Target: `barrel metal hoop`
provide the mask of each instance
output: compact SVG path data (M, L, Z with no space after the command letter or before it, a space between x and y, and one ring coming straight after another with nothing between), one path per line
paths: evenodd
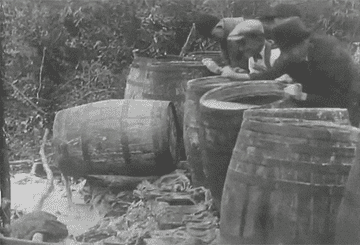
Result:
M285 166L283 167L289 167L294 170L299 169L297 170L308 171L312 171L317 173L330 174L336 172L336 174L342 175L346 175L347 176L350 170L351 166L351 164L345 164L347 165L339 164L323 164L315 163L300 161L295 161L281 160L268 158L267 160L266 158L266 167L271 167L269 168Z
M287 180L271 179L267 179L259 176L251 175L246 173L233 170L229 168L227 175L230 179L234 180L237 182L260 187L271 191L280 189L285 190L291 190L293 191L302 189L307 191L310 193L322 193L325 195L342 195L345 186L341 185L311 184L313 183L299 182Z
M123 100L123 105L121 113L120 122L121 136L121 140L120 138L122 149L123 157L125 161L125 164L131 164L131 156L129 146L129 141L127 133L127 122L124 120L126 119L128 115L129 105L131 101L132 100Z
M186 97L185 96L184 94L179 94L175 96L166 96L162 94L160 95L156 94L142 93L144 98L145 99L156 100L175 101L182 100Z

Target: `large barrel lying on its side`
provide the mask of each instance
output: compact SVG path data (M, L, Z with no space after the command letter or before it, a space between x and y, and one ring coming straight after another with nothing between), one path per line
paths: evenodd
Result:
M335 220L342 196L347 177L355 155L355 150L359 140L360 130L349 126L341 125L327 121L315 121L275 117L248 117L246 112L244 118L228 170L223 192L222 201L220 228L221 237L219 244L334 244Z
M214 76L208 77L199 78L191 80L187 83L186 96L184 107L184 141L187 160L191 168L192 174L192 184L195 186L205 185L205 176L203 171L203 167L199 143L200 112L199 105L199 101L202 95L211 89L230 84L234 82L220 76Z
M200 100L200 116L201 120L200 127L200 145L205 175L214 200L215 208L220 209L221 196L227 170L231 157L233 148L236 142L236 138L241 126L244 111L251 108L272 107L282 107L287 106L287 100L285 99L283 90L284 85L274 81L254 81L250 82L240 82L211 90L204 94Z
M73 162L81 166L84 171L83 175L109 175L142 176L161 175L169 173L175 169L179 161L179 134L177 130L175 109L172 103L168 101L140 100L104 100L59 111L56 115L53 127L53 143L55 150L63 143L68 144L69 162Z

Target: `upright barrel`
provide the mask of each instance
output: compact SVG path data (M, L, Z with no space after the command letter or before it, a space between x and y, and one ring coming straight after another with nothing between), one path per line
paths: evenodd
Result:
M182 57L176 56L167 56L155 58L142 57L135 55L134 59L130 67L129 73L127 77L124 99L143 99L142 91L143 92L142 85L142 81L146 80L145 79L146 73L147 68L150 64L158 62L164 62L164 63L172 61L178 61L182 60Z
M360 184L360 145L357 146L356 155L353 164L350 170L349 176L347 181L337 217L336 226L335 244L360 244L360 194L359 190Z
M199 106L199 101L202 95L211 89L226 85L234 83L227 78L224 78L220 76L214 76L208 77L199 78L191 80L187 83L186 95L184 107L184 138L185 150L188 162L191 167L192 183L195 186L205 185L205 176L203 171L203 167L199 143L200 112Z
M128 80L127 86L129 90L136 91L137 99L161 100L166 101L171 101L175 104L177 119L181 140L183 141L183 116L184 114L183 107L185 100L186 83L192 79L211 75L210 71L199 61L171 61L167 62L157 62L147 65L145 69L139 70L144 74L139 77L144 79L132 80ZM181 146L181 155L183 159L185 157L184 145L182 141Z
M241 126L244 111L251 108L274 107L286 107L288 102L285 98L283 90L284 85L274 81L254 81L250 82L240 82L211 90L204 94L200 100L200 116L201 120L200 127L200 143L202 159L205 175L214 200L215 208L220 209L222 191L233 148L236 142L236 138Z
M175 109L172 102L166 101L142 100L104 100L59 111L56 115L53 127L53 143L55 150L55 154L61 154L58 147L67 143L67 156L74 166L70 166L75 170L82 168L83 174L140 176L161 175L169 173L175 169L179 161L179 133L177 129L175 118Z
M177 113L179 124L182 132L183 124L183 105L185 101L185 96L186 84L189 80L210 75L209 71L201 62L193 61L173 61L169 62L158 62L150 64L144 72L146 73L144 81L137 81L142 83L137 85L141 86L143 99L161 100L170 101L174 103Z
M220 231L221 235L220 244L334 244L335 224L336 217L349 171L355 156L355 150L359 140L360 131L350 126L341 125L327 121L314 121L286 118L262 117L244 117L228 170L223 192L221 212Z

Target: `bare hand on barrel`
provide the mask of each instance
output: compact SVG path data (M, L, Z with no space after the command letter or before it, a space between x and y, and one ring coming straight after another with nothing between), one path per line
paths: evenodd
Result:
M240 68L232 68L228 66L227 66L222 69L222 71L221 76L224 77L232 79L241 81L245 81L250 79L248 74L246 72L242 72L245 71ZM234 70L235 69L237 70Z
M223 68L221 74L221 76L226 77L231 77L236 73L231 67L227 66Z
M293 79L287 74L285 74L281 76L278 78L274 80L280 82L287 84L289 84L293 83Z
M302 85L298 83L287 86L284 90L285 94L288 96L297 100L306 100L307 94L302 92Z
M232 68L234 72L239 73L248 73L246 70L239 67L234 67L236 68ZM229 68L231 69L230 66Z
M202 60L202 63L212 72L216 74L220 74L222 70L222 68L216 64L213 60L209 58L206 58Z

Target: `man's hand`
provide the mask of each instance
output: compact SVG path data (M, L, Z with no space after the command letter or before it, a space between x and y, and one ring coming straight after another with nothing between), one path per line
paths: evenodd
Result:
M202 63L213 73L217 74L221 74L222 68L216 64L213 60L209 58L206 58L202 60Z
M284 83L293 83L293 80L289 75L285 74L281 76L280 77L275 79L275 81L281 82Z
M227 66L222 69L222 71L221 76L224 77L229 78L233 80L245 81L250 79L248 74L246 73L238 73L234 71L231 67Z
M292 98L296 99L297 100L306 100L307 94L302 92L302 85L297 83L287 86L284 90L285 94Z
M231 68L237 73L248 73L248 71L239 67L234 67L236 68Z
M227 66L223 68L221 74L222 77L226 77L230 78L237 74L230 66Z

